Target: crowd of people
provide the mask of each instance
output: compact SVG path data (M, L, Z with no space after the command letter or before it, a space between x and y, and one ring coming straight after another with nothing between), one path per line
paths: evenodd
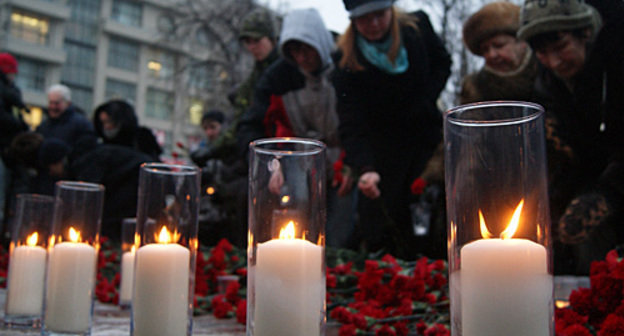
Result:
M272 13L260 7L241 19L239 41L256 61L250 76L229 95L233 114L211 109L200 121L206 137L189 157L204 170L202 181L220 191L210 201L219 204L227 224L199 230L214 237L224 237L244 248L247 235L247 157L250 141L265 137L302 137L323 141L327 146L327 245L372 251L383 250L405 259L414 259L421 254L437 258L446 257L446 227L444 202L442 115L437 102L450 74L452 59L424 11L402 12L391 0L343 0L351 22L343 34L330 33L316 9L292 9L283 19L280 30ZM624 242L623 212L624 206L624 58L624 3L620 0L592 0L582 1L526 0L522 7L507 1L489 2L463 22L463 40L468 50L485 61L482 68L464 78L458 100L461 104L494 100L533 101L545 107L551 217L556 273L587 274L591 260L603 259L607 251ZM8 207L1 213L10 215L11 196L21 192L50 193L58 179L76 179L105 184L107 195L104 214L102 234L117 238L121 219L135 215L138 168L142 162L157 161L162 151L151 132L140 125L131 103L119 100L107 101L95 109L92 122L72 103L69 88L56 84L48 89L48 118L33 132L29 132L15 111L25 108L13 81L18 65L9 54L0 54L0 148L3 154L0 163L0 204Z

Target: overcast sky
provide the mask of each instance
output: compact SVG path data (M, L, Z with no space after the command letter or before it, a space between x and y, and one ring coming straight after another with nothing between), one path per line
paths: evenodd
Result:
M260 3L265 3L279 12L286 12L289 10L301 8L308 8L312 7L318 9L328 29L341 33L345 30L349 23L348 14L345 9L342 0L261 0Z

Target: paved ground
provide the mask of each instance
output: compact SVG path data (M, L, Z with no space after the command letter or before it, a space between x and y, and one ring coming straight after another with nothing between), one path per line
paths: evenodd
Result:
M130 314L128 310L121 310L118 306L96 303L94 323L91 336L126 336L130 335ZM237 323L234 319L221 320L215 319L212 315L196 316L193 321L193 335L202 336L245 336L245 326ZM0 335L5 336L36 336L40 335L40 330L19 330L9 329L0 323ZM3 288L0 292L0 310L4 316L4 305L6 292Z

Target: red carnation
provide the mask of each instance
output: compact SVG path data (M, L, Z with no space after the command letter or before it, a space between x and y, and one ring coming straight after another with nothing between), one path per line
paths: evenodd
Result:
M240 300L240 296L238 294L239 288L240 290L240 285L238 281L230 281L227 286L226 288L226 292L225 296L228 302L235 304Z
M355 336L357 333L357 329L354 325L350 324L344 324L346 325L342 325L339 330L339 336Z
M558 332L557 335L560 336L592 336L591 332L586 328L583 326L579 324L575 324L570 326L563 330L560 334Z
M396 336L396 334L395 330L391 327L387 325L383 325L378 329L376 330L375 335L378 336Z
M224 295L218 295L213 298L212 302L213 314L216 318L225 318L229 317L229 313L232 311L233 307L230 303L226 301Z
M624 335L624 318L621 317L614 314L609 314L602 324L601 328L598 332L597 336L617 336Z
M335 320L343 324L350 324L352 321L352 313L344 307L340 306L338 306L332 310L330 314L330 317Z
M236 310L236 314L237 322L241 324L246 324L247 303L245 299L243 299L238 302Z
M450 336L450 331L443 325L438 323L433 326L427 329L424 333L425 336Z
M587 288L579 288L578 290L574 290L570 295L569 300L571 307L577 312L582 315L589 315L593 308L591 301L591 290Z
M427 183L423 178L419 177L412 182L411 186L411 190L412 194L417 195L419 195L423 193L426 186L427 186Z

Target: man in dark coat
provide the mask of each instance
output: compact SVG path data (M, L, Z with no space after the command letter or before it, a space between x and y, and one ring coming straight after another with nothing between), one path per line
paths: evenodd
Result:
M624 2L619 0L573 1L546 1L526 0L521 17L522 24L517 36L529 42L542 66L536 85L538 100L546 108L549 146L550 203L555 236L555 272L588 274L591 261L603 259L607 251L624 242L624 98Z
M37 127L36 131L41 134L46 138L54 137L63 141L72 148L83 136L94 136L94 131L92 123L71 104L71 91L66 85L57 84L50 87L47 92L48 96L48 118Z
M102 221L101 234L117 241L121 238L121 222L123 218L136 216L138 184L140 164L153 161L151 157L145 154L124 146L104 144L98 144L96 136L88 136L80 139L70 154L68 146L58 139L54 138L44 140L39 150L39 158L44 170L41 175L48 175L51 181L65 179L82 181L102 184L106 187Z

